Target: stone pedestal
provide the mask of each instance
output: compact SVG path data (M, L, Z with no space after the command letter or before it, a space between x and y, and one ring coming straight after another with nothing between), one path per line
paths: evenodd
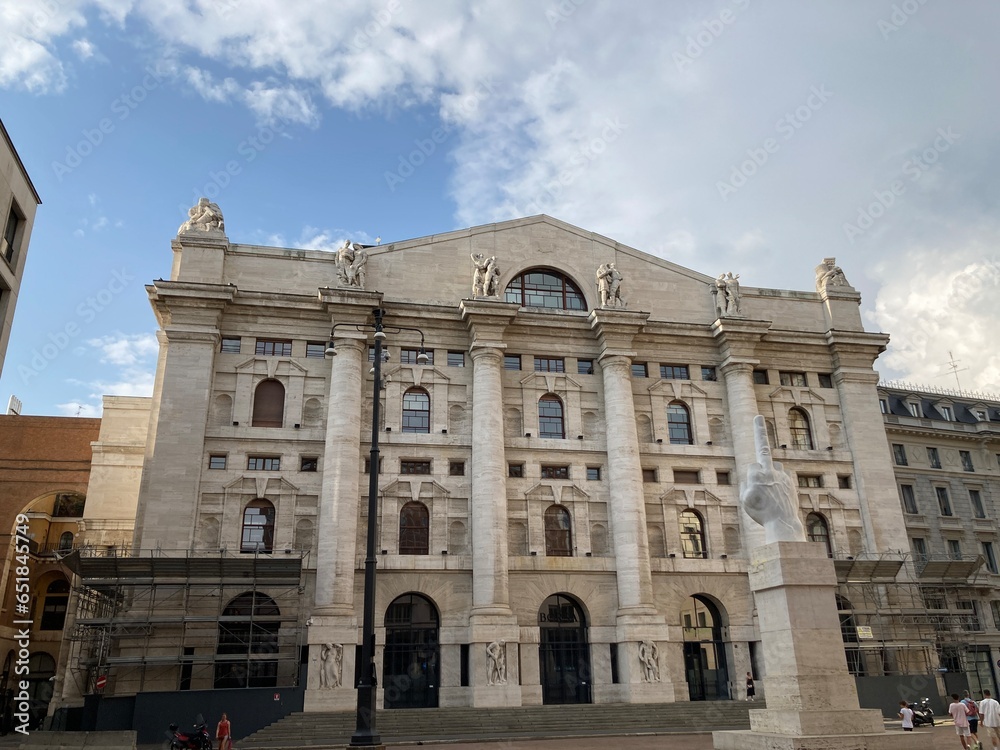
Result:
M751 730L713 733L714 746L720 750L816 748L839 750L878 748L932 748L931 733L885 732L881 711L859 708L854 679L847 670L835 598L836 578L834 567L823 546L808 542L774 542L753 550L749 575L756 602L766 670L764 686L770 708L750 711Z

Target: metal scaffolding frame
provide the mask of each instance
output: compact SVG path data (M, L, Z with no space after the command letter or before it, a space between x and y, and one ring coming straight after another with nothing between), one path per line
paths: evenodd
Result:
M127 556L78 549L62 560L76 575L76 619L67 639L75 646L73 656L67 666L87 693L95 690L98 676L106 677L108 693L129 694L147 690L215 688L222 679L227 687L296 686L300 654L304 639L299 610L304 591L302 572L309 552L290 550L269 554L186 551L170 552L158 549L140 551Z

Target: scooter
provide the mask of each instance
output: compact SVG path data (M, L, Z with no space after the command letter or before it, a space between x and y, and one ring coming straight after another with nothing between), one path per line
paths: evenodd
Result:
M926 725L935 726L933 713L929 699L925 697L920 703L914 703L909 706L913 712L913 723L914 727Z
M195 730L188 732L181 732L177 724L170 724L165 734L170 741L170 750L212 750L213 744L207 725L200 714L196 719Z

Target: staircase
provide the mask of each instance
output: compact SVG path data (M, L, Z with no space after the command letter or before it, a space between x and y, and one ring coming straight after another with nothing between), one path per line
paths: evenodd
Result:
M765 708L763 702L750 703L733 701L719 702L690 702L659 704L608 704L529 706L506 708L481 708L401 709L383 710L378 713L377 726L383 743L410 743L449 740L476 740L604 735L703 732L719 729L749 729L749 708ZM354 711L331 713L294 713L236 743L240 750L272 750L343 745L348 742L355 727Z

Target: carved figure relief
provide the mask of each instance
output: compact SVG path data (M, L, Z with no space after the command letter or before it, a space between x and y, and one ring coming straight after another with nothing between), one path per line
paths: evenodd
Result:
M476 253L471 255L474 265L472 292L474 299L495 297L499 296L499 286L500 272L497 261L496 256L486 257L481 253Z
M506 656L506 644L502 641L493 641L486 648L486 652L488 659L487 685L505 685L507 681Z
M716 305L719 317L736 317L742 315L741 298L739 275L728 272L719 275L715 282L713 293L717 294Z
M206 197L202 197L188 212L189 218L178 228L178 234L189 232L207 232L217 234L223 234L225 229L223 215L218 204L211 202Z
M599 265L596 275L600 304L601 308L627 307L627 303L622 294L621 285L624 278L613 263Z
M816 287L817 291L822 291L829 287L851 287L845 275L841 268L835 264L835 257L824 258L822 263L815 268L816 278Z
M642 668L642 677L644 682L651 683L660 681L658 658L658 650L656 644L650 641L640 641L638 649L638 653L640 664Z
M349 240L345 240L343 244L338 248L336 262L339 279L342 285L364 289L365 283L366 267L368 255L362 246Z
M342 672L343 646L339 644L327 643L322 646L320 661L320 688L325 689L337 688L341 686Z

